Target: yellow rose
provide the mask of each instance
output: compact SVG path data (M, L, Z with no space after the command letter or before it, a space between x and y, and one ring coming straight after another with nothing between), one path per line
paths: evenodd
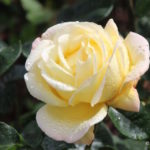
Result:
M94 137L93 132L94 125L103 120L107 113L108 106L111 106L129 111L133 111L138 112L140 104L139 97L135 85L140 77L142 75L148 70L149 64L149 44L145 38L136 33L130 32L125 39L120 36L116 25L111 18L103 29L102 26L89 22L72 22L62 23L49 28L42 36L34 41L31 52L26 62L26 70L29 72L25 74L25 79L28 90L32 96L46 103L37 113L36 119L39 126L48 136L58 141L62 140L71 143L75 142L89 144Z

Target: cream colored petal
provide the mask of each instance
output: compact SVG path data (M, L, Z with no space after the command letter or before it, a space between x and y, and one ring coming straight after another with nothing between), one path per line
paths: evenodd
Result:
M35 73L26 73L24 77L26 84L27 87L30 94L34 97L46 103L57 106L66 106L67 104L67 103L54 94L50 88L46 82L45 84L45 82L38 73L34 74Z
M98 103L98 102L102 102L106 101L110 99L118 92L118 87L119 89L122 79L122 75L121 75L117 60L116 56L116 52L117 52L119 47L121 43L121 41L118 41L115 46L113 50L113 52L107 63L106 61L106 70L103 76L103 80L101 82L91 101L91 104L92 106Z
M66 34L70 32L71 32L72 29L74 25L78 24L80 22L75 21L77 22L66 22L55 25L49 28L43 33L41 38L43 39L47 39L45 40L49 39L53 40L57 37L59 37L57 36L65 33Z
M67 91L71 92L69 91L75 91L76 89L76 88L70 85L64 83L56 80L50 77L46 72L42 71L41 75L46 81L50 86L57 90Z
M89 103L91 103L92 99L94 95L98 89L102 81L106 71L106 67L104 68L102 68L98 73L94 75L83 83L73 94L70 99L69 102L71 105L75 105L82 102Z
M121 91L121 93L113 100L107 103L111 106L116 107L114 108L118 108L128 111L139 112L140 106L140 102L138 94L136 89L132 87L128 86L130 87L127 87Z
M75 77L76 81L76 85L79 86L94 74L93 69L93 63L92 58L90 55L87 60L84 62L79 60L77 61L76 70L76 79Z
M89 105L83 104L79 104L81 105L77 105L74 107L70 106L66 107L55 107L50 105L46 105L43 107L37 112L36 119L39 126L48 136L56 140L61 141L65 141L68 143L73 143L77 141L83 137L93 125L103 120L105 117L107 113L107 109L106 105L98 105L94 107L90 107Z
M145 38L138 34L133 32L130 32L127 36L124 42L128 50L128 51L130 58L130 71L125 80L125 84L126 83L130 81L135 80L145 73L148 70L149 66L149 56L150 58L149 46L148 42Z
M37 61L38 60L40 59L42 51L45 49L49 48L50 49L52 45L51 41L49 40L43 40L39 42L37 47L32 50L31 51L26 61L25 66L26 70L29 71L31 70L33 66Z
M88 131L80 140L76 141L76 144L81 144L90 145L92 142L94 138L94 131L93 133L94 129L94 126L92 126Z
M32 44L32 50L36 48L41 41L41 38L39 37L35 39Z
M67 71L71 72L71 69L64 56L63 51L61 47L58 47L58 54L60 62L60 66L61 64Z
M119 34L118 29L114 21L112 20L114 19L109 19L109 20L106 25L105 28L105 30L109 35L111 39L113 44L115 44L119 38Z

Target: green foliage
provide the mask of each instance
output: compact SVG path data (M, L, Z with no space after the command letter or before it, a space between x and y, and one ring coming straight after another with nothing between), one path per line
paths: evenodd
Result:
M56 141L46 136L43 141L42 144L42 146L43 150L47 150L51 149L56 150L67 150L65 149L76 147L72 144L68 144L64 142L62 142Z
M1 75L8 70L19 57L21 53L21 49L20 46L18 47L14 47L16 48L10 47L5 47L1 48L0 53L0 75Z
M111 107L110 106L108 113L108 114L112 121L115 126L120 132L121 133L126 136L133 139L140 140L146 139L148 138L148 134L144 131L142 127L141 128L136 124L133 122L131 118L128 118L115 109ZM143 121L142 119L141 123Z
M22 51L23 54L26 58L29 54L32 46L31 42L27 42L23 44Z
M27 16L26 16L29 21L34 24L40 24L46 22L50 20L53 14L52 11L49 10L44 8L43 7L37 0L21 0L22 5L23 7L27 12Z
M65 8L61 11L59 16L58 17L58 22L65 21L100 21L107 17L112 12L113 8L113 1L111 0L100 0L102 1L96 0L85 0L81 1L77 1L77 3L71 7L69 6Z
M43 138L43 134L42 132L38 127L36 122L35 121L31 121L24 129L22 134L25 140L25 141L29 146L34 148L38 147L41 143Z
M0 150L16 150L19 145L21 141L21 137L20 136L16 130L10 126L2 122L0 122Z

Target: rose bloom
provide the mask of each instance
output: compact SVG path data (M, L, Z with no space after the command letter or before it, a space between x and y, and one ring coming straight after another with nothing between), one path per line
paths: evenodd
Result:
M65 141L69 143L77 143L90 144L94 137L93 131L94 125L106 118L108 106L125 110L130 111L138 112L140 105L139 97L135 86L141 75L142 75L148 70L149 64L149 45L146 39L137 33L130 32L125 39L119 34L117 27L113 20L111 18L104 28L101 26L91 22L68 22L59 24L49 28L49 29L33 42L31 51L25 65L27 72L25 75L25 81L30 94L34 97L46 103L37 113L36 118L38 125L45 133L45 134L54 139L60 141Z

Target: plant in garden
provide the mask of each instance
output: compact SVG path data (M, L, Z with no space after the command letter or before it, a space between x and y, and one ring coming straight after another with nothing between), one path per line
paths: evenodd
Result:
M26 68L28 72L25 75L25 79L27 87L31 95L47 104L37 112L36 119L39 126L49 137L59 141L65 141L69 143L75 143L90 144L94 138L93 132L94 126L105 118L107 114L107 110L109 106L135 112L139 112L140 108L140 102L138 94L135 87L139 79L149 68L149 45L147 40L139 34L132 32L129 33L125 39L120 36L116 25L111 18L107 23L104 29L99 25L89 22L68 22L56 25L50 28L33 42L32 49L26 62ZM113 109L108 110L111 118L113 118ZM139 137L147 137L146 133L141 133ZM117 120L113 122L118 127Z
M150 0L120 0L65 0L61 1L57 0L1 0L0 3L0 150L103 150L150 150L150 69L144 74L148 67L149 55L145 56L146 50L147 40L150 41L150 34L149 30L150 26ZM38 86L30 86L37 89L32 89L28 92L24 79L25 74L31 74L35 76L34 80L30 78L29 84L37 79ZM28 72L25 68L25 61L31 62L32 66ZM32 44L33 39L40 34L49 27L47 31ZM107 20L112 17L118 26L118 30L113 20ZM126 82L127 77L132 80ZM45 123L50 122L48 128ZM39 90L42 88L46 88L46 90ZM53 106L55 105L65 105L63 106ZM37 115L38 122L35 120ZM130 38L133 36L137 38ZM45 35L48 35L48 39ZM141 46L143 46L144 52Z

